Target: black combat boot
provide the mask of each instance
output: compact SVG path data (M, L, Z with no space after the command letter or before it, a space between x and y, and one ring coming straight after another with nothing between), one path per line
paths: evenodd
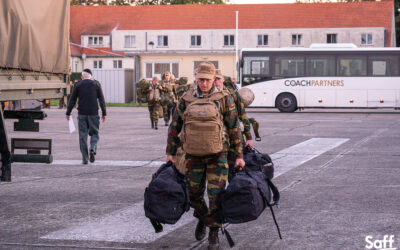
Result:
M196 240L200 241L204 239L206 234L206 225L200 220L199 220L196 227L195 232L195 236Z
M151 128L154 129L154 121L151 121Z
M157 123L156 121L154 124L154 128L157 130L158 130Z
M219 250L219 237L218 239L219 228L215 227L211 227L213 228L210 228L208 240L209 241L208 250Z
M168 126L169 125L169 121L165 121L165 126Z

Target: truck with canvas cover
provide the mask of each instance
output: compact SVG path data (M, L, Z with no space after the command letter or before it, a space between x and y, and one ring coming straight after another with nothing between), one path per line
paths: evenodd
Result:
M70 5L69 0L1 0L0 5L0 101L2 105L0 117L0 147L2 163L1 181L11 181L11 163L13 159L8 142L4 122L4 118L20 119L14 125L14 130L39 131L38 124L32 121L36 119L43 119L46 115L41 111L24 111L20 110L3 112L4 103L11 101L30 100L57 99L65 98L67 94L70 69L70 49L69 45ZM15 157L24 161L30 161L29 153L27 157ZM36 143L32 140L28 144L34 147ZM42 158L35 155L36 162ZM19 146L23 147L25 143L20 142ZM28 154L30 149L27 145ZM44 157L49 160L48 156Z

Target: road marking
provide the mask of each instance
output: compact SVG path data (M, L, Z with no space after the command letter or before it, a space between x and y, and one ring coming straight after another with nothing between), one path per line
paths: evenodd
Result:
M173 225L163 225L164 229L163 232L156 234L148 218L145 217L144 210L144 202L139 202L134 205L114 212L99 218L65 229L54 232L41 237L43 239L79 240L103 241L114 242L126 242L147 243L152 242L165 235L193 221L193 217L191 212L185 213L177 223Z
M96 219L93 219L83 223L45 235L41 238L46 239L69 240L84 240L99 241L122 242L150 243L171 232L195 220L194 219L191 212L185 213L179 221L173 225L164 225L164 232L156 234L148 219L144 216L143 202L139 202L129 207L119 210ZM334 138L313 138L285 149L271 155L275 165L275 178L332 149L348 141L350 139ZM121 164L128 164L123 166L141 166L147 164L156 166L160 166L162 162L147 162L135 161L129 162L121 161L117 164L112 161L96 161L94 164L121 166ZM56 161L52 164L61 164L68 165L69 162L76 162L74 161Z
M90 163L87 165L102 166L136 166L134 167L140 166L144 166L157 167L161 166L164 162L165 161L119 161L105 160L101 161L97 160L93 163L88 162ZM82 165L82 161L80 160L55 160L50 164L53 165Z
M314 158L350 140L346 138L312 138L308 140L285 149L271 155L275 168L274 178L275 178L293 169Z

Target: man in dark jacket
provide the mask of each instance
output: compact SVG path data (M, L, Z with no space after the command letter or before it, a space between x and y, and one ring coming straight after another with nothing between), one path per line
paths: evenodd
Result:
M99 101L102 112L102 121L104 122L106 118L106 109L104 97L99 81L92 80L92 73L90 69L84 69L82 73L82 80L75 85L69 101L66 113L66 119L69 120L71 112L76 103L77 98L79 99L78 108L78 120L79 136L80 148L82 155L82 163L87 165L89 157L90 162L94 162L97 149L97 143L99 139L99 134L98 132L99 128L98 101ZM88 151L87 139L88 133L90 137L90 155Z

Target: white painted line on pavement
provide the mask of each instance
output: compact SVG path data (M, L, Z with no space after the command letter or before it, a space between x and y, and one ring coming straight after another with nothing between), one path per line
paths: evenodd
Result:
M192 211L185 213L177 223L173 225L163 225L164 231L156 234L151 224L149 219L145 217L144 210L144 202L140 202L132 206L114 212L97 219L92 220L73 227L54 232L40 238L45 239L80 240L119 242L126 242L147 243L152 242L174 230L193 221Z
M144 213L143 202L139 202L129 207L114 212L99 218L68 228L48 234L42 237L44 239L105 241L118 242L150 243L167 234L195 220L194 219L191 212L185 213L179 221L173 225L164 225L164 232L156 234L149 220L145 217ZM348 141L350 139L332 138L314 138L295 145L271 155L275 165L275 177L285 173L318 156ZM96 160L95 164L110 165L114 164L120 166L123 162L108 161L98 162ZM125 166L140 166L147 162L134 161ZM59 164L65 164L72 161L55 161ZM163 162L151 162L156 166L160 166Z
M274 165L275 172L274 173L274 178L285 173L322 154L350 140L346 138L312 138L308 140L285 149L271 155Z
M141 166L158 167L160 166L165 162L161 161L122 161L102 160L97 160L93 163L88 162L90 163L87 165L102 166ZM82 165L82 161L80 160L55 160L50 164L55 165Z

